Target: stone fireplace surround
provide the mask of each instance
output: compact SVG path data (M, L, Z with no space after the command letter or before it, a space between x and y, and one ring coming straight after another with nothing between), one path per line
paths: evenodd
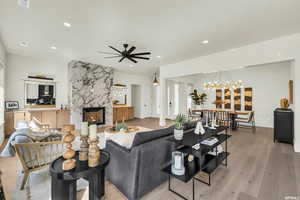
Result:
M112 98L111 91L113 83L113 68L80 61L73 60L68 64L69 72L68 71L69 79L69 100L71 108L71 123L75 124L77 129L79 128L83 118L83 108L105 107L105 125L112 125L113 110L112 105Z

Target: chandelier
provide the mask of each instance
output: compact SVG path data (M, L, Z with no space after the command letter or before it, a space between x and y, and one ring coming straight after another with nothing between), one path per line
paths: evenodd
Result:
M228 89L243 88L244 86L244 84L242 80L238 80L240 81L233 81L219 82L217 81L204 83L203 86L205 90L216 89Z
M112 93L113 97L117 97L124 96L126 93L127 95L127 89L128 89L126 85L118 84L114 84L112 87Z

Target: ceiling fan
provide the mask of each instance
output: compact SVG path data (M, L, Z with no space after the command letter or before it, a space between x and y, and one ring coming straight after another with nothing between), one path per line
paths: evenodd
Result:
M98 51L98 53L103 54L113 55L114 56L103 57L106 58L120 58L119 62L122 62L125 58L135 63L137 63L136 59L141 59L148 60L151 58L143 56L152 54L150 52L146 52L134 53L133 52L136 48L137 47L133 46L128 49L129 45L127 44L123 44L124 50L118 50L118 49L114 47L109 45L108 47L115 51L114 53Z

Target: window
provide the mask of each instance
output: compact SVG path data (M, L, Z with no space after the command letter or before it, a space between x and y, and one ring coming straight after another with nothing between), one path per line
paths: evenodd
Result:
M159 114L160 114L160 99L161 91L159 90L161 90L160 86L156 86L158 87L155 87L156 91L156 103L157 101L156 106L156 113Z
M187 110L192 109L192 96L191 98L190 94L192 91L192 85L187 85Z
M174 86L174 114L177 115L179 114L179 84L176 83Z

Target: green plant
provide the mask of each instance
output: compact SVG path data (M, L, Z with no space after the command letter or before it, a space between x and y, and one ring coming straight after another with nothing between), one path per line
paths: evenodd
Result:
M184 123L188 122L187 121L187 120L186 116L182 114L178 114L175 119L175 129L180 130L184 129L183 128Z
M205 93L199 94L197 90L195 88L194 90L191 94L190 92L190 97L191 95L192 99L196 105L202 105L206 102L207 98L207 94Z
M122 129L127 130L128 128L128 126L124 123L120 123L122 124L117 124L115 128L118 132L119 131Z

